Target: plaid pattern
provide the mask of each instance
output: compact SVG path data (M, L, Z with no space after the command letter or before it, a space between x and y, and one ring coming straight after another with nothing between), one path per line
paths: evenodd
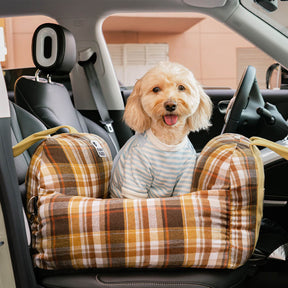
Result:
M27 190L27 198L29 199L33 196L41 196L46 194L50 191L55 191L67 195L92 197L95 198L105 198L108 194L108 187L112 165L112 157L107 143L101 138L95 135L82 133L83 134L59 134L49 138L42 142L35 152L31 160L26 180ZM103 151L99 151L98 146L101 146Z
M170 267L227 268L234 269L244 264L253 252L257 237L257 231L260 221L263 196L263 179L260 174L263 173L263 167L259 161L258 150L251 147L248 139L232 134L226 134L213 139L202 152L197 162L191 193L176 197L166 198L155 198L134 200L130 199L96 199L89 197L73 196L57 191L47 190L46 194L42 193L38 201L38 214L32 227L33 237L33 247L37 252L34 256L34 264L41 269L123 267L155 267L159 268Z

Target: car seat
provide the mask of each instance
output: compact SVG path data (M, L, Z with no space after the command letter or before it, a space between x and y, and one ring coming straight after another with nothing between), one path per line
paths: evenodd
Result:
M44 287L85 288L98 287L130 287L153 287L157 286L174 287L216 287L214 288L237 287L245 278L249 269L249 264L234 270L185 269L178 268L172 269L119 269L115 270L103 269L71 271L44 271L38 269L35 271L40 285ZM11 136L13 145L29 135L38 131L46 129L44 125L31 114L15 104L10 102L11 118ZM18 177L19 189L24 195L25 191L24 180L31 156L36 146L32 146L29 150L14 159Z
M57 287L68 288L79 287L83 288L100 287L153 287L157 286L174 287L213 287L217 288L234 287L238 287L246 277L251 267L249 263L235 270L184 269L179 268L171 269L119 269L115 270L103 269L71 271L57 271L35 270L36 275L39 283L42 287ZM38 131L61 124L68 124L75 127L79 132L94 132L88 129L92 126L95 127L105 134L95 133L104 138L109 144L109 140L105 130L80 114L73 106L68 91L63 85L51 82L47 79L37 79L37 75L34 77L22 77L17 81L16 90L16 102L39 117L41 116L42 123L28 112L13 103L10 102L12 145L29 135ZM18 176L19 188L25 198L25 189L24 180L32 152L35 146L21 156L14 159ZM57 70L68 71L67 68L61 70L58 65ZM64 67L64 61L60 66ZM66 107L64 112L62 107Z
M64 84L56 83L51 80L51 75L67 75L72 69L76 62L76 47L75 40L70 31L56 24L42 24L34 33L32 48L32 54L34 63L37 69L35 76L23 76L18 79L15 84L15 101L18 105L31 113L43 122L47 128L63 125L68 125L73 127L80 132L84 132L96 134L103 138L108 143L113 158L116 154L117 150L105 129L81 114L73 105L70 94ZM39 78L40 73L47 75L47 78Z

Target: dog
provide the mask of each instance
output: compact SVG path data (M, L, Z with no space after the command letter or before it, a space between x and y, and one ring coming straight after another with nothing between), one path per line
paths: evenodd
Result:
M128 98L123 118L127 125L136 132L134 136L130 138L117 155L114 161L109 189L111 198L125 198L136 199L177 196L186 193L190 193L193 173L196 160L196 152L187 135L192 131L198 131L202 129L208 129L212 112L212 102L194 77L192 72L180 64L169 62L161 62L145 74L141 79L137 81L131 94Z

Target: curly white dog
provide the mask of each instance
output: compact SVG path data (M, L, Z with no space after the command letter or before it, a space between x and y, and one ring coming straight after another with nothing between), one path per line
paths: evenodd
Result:
M178 63L162 62L145 74L136 84L127 102L124 119L128 126L137 132L122 148L115 159L110 184L110 197L115 198L129 198L170 197L190 192L191 185L196 156L195 151L187 136L190 131L197 131L201 129L207 129L210 125L210 119L212 111L212 104L210 98L205 93L200 85L195 79L191 71Z

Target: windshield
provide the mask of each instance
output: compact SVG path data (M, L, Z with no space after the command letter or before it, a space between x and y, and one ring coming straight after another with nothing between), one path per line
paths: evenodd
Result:
M288 2L281 0L272 0L274 1L268 0L241 0L241 4L249 10L256 15L261 18L272 26L286 36L288 36Z

